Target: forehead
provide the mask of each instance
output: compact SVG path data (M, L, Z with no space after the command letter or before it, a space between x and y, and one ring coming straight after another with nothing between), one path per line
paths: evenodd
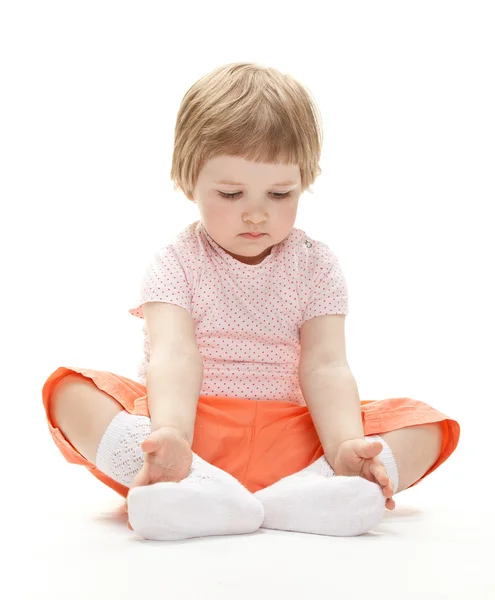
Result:
M300 183L300 170L298 165L294 164L285 164L259 163L239 157L231 156L218 156L208 161L203 167L201 175L206 179L217 183L229 181L238 184L245 184L251 181L260 181L270 185L281 184L286 185Z

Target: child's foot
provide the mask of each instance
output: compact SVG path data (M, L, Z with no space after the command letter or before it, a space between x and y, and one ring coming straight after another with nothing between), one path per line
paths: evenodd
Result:
M361 477L335 476L324 456L307 469L285 478L270 486L255 493L255 497L263 504L265 515L262 528L337 536L353 536L366 533L381 522L385 509L385 499L380 486Z
M196 537L248 533L258 530L263 521L264 513L262 505L250 492L228 473L210 464L194 454L190 476L179 482L162 482L130 489L127 499L129 521L135 532L146 538L156 540L178 540Z

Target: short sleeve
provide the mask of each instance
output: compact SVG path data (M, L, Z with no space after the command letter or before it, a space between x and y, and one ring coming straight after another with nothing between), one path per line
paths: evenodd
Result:
M302 323L314 317L330 314L348 314L348 292L345 277L340 265L337 257L333 251L325 245L322 244L316 256L314 274L311 284L312 287L308 302L304 310L303 315Z
M182 261L177 251L172 245L168 245L156 252L146 269L141 284L140 292L134 307L127 311L132 315L144 319L142 305L147 302L165 302L180 306L191 312L192 290L190 279Z

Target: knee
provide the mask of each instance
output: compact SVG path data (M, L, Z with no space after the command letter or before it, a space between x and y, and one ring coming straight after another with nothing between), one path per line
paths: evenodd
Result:
M441 453L443 438L443 427L441 422L435 422L437 423L432 423L421 426L422 432L422 446L424 455L428 463L427 468L428 469L436 463Z
M443 426L442 422L438 422L430 424L430 428L432 439L432 443L435 450L435 454L438 459L441 452L442 447L443 443Z
M69 400L73 395L74 387L80 384L80 377L75 374L71 373L61 378L56 384L55 384L51 394L50 405L50 416L54 426L62 430L70 410L69 405Z

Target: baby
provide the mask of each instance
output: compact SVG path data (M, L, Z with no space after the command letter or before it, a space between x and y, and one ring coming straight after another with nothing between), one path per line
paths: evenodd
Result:
M386 508L394 509L393 495L422 481L454 452L460 436L459 423L425 403L408 397L361 401L346 357L344 323L348 310L347 286L336 255L328 246L294 227L300 197L318 178L322 136L318 109L307 89L289 75L254 63L236 63L222 66L197 81L185 94L177 116L171 174L176 189L197 205L200 217L154 255L143 277L139 299L129 313L143 320L144 350L136 382L115 373L72 367L59 367L45 382L42 393L50 433L67 461L86 466L93 475L127 499L128 526L146 539L175 540L204 536L249 533L263 528L347 537L366 533L379 524Z

